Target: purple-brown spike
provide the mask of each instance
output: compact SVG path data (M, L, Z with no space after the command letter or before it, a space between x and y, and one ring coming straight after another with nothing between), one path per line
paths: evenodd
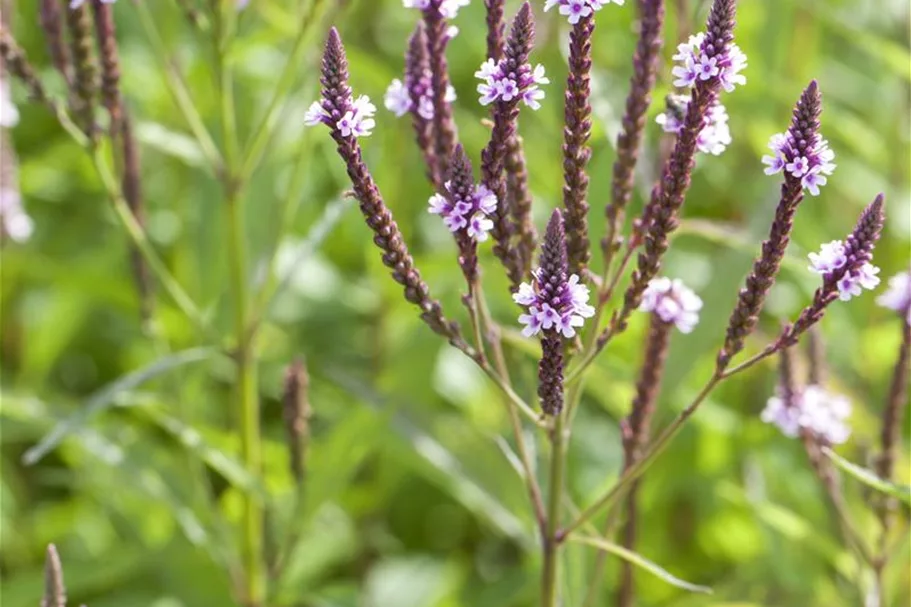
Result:
M457 144L449 171L446 191L451 203L455 204L459 201L470 201L475 195L475 186L471 163L461 144ZM459 249L459 263L470 289L476 284L478 277L477 241L468 235L467 231L463 229L456 232L456 238Z
M63 20L61 12L61 0L40 0L39 18L48 46L49 55L53 64L68 86L72 83L72 67L69 53L64 40L62 26Z
M96 99L98 92L98 66L93 48L94 42L92 27L92 21L88 5L82 4L66 11L70 37L71 49L75 64L75 95L72 100L74 113L79 119L81 128L90 135L95 131L94 113Z
M669 236L679 227L679 213L688 190L695 161L697 138L703 127L706 114L717 98L721 82L717 77L706 80L696 80L682 129L678 135L673 150L664 167L662 178L643 214L651 219L647 222L641 222L645 231L644 250L638 256L636 269L633 274L631 283L624 296L624 305L607 330L615 333L625 329L630 314L639 306L642 296L650 280L658 274L663 256L669 247ZM726 56L733 35L735 8L735 0L714 0L707 23L707 30L703 46L706 56L710 58Z
M548 223L539 261L539 274L538 279L544 299L554 299L567 280L568 261L566 247L566 236L562 214L559 209L555 209ZM539 376L538 394L543 412L552 416L560 414L564 403L564 364L563 339L557 330L548 330L543 332L542 341L542 356L539 363Z
M432 96L434 109L433 124L433 133L435 140L435 153L438 165L438 174L445 175L458 138L452 114L451 104L446 100L447 92L450 86L450 80L445 52L450 40L449 25L440 10L444 0L430 0L430 6L423 11L432 84Z
M770 347L779 348L797 343L800 336L822 318L828 305L839 297L838 283L847 276L857 274L862 267L872 259L872 252L880 236L885 219L884 202L884 194L879 194L863 211L852 233L847 237L844 248L847 262L823 277L823 285L815 291L813 302L802 311L794 325L780 335L777 341Z
M422 102L425 98L432 85L431 73L427 53L428 42L423 23L418 22L410 38L405 63L405 82L411 103L411 111L412 123L417 143L424 157L428 177L437 192L442 188L442 181L437 160L433 127L433 121L421 113Z
M663 320L657 313L653 313L643 359L630 414L624 421L623 434L624 472L633 466L640 458L649 441L651 423L662 381L667 357L670 334L674 325ZM623 530L623 546L630 550L635 550L637 531L638 497L639 480L635 480L630 486L625 503L626 520ZM634 588L633 569L628 563L623 563L621 571L621 579L617 594L617 604L621 607L631 607L634 603Z
M534 252L538 238L532 215L532 199L528 184L528 174L523 147L522 138L517 134L509 139L504 166L507 180L506 186L509 209L512 221L511 229L515 239L514 245L519 263L520 274L524 279L530 275Z
M723 371L735 355L742 350L745 340L754 330L767 295L777 276L789 242L795 213L804 196L801 180L786 171L779 201L768 239L763 242L761 255L754 261L751 273L747 276L745 286L740 291L737 304L729 321L725 342L717 357L717 370ZM821 96L815 79L803 92L793 112L793 117L788 134L802 152L812 151L819 139L819 118L821 111Z
M611 200L605 211L607 222L607 233L604 241L605 259L610 259L613 249L617 247L617 235L623 223L624 212L631 199L634 186L634 175L646 120L646 114L650 104L663 42L664 0L639 0L637 4L640 15L640 31L636 50L633 59L633 74L630 80L630 89L626 102L626 108L617 142L617 156L613 166Z
M504 35L505 31L504 10L505 0L484 0L486 9L487 35L487 57L499 61L503 56L505 45Z
M99 0L93 0L93 6L96 32L100 54L101 64L101 93L102 101L110 116L110 127L111 133L117 133L120 127L123 111L119 84L120 78L119 56L113 12L113 5Z
M493 111L493 128L490 141L481 154L483 182L497 197L498 202L493 221L494 253L504 265L513 287L517 287L523 277L519 255L510 243L512 230L504 170L510 142L516 135L516 124L519 112L519 98L515 97L508 101L495 100ZM520 83L528 79L531 69L528 63L530 52L534 42L534 21L530 3L524 2L512 23L505 52L503 73L516 73L515 80Z
M24 52L5 25L0 24L0 57L3 61L3 69L23 83L34 101L47 103L50 101L42 84L38 78L34 69L28 60Z
M300 359L291 364L286 371L283 389L283 417L285 424L289 450L289 465L292 475L299 489L303 486L306 472L306 453L309 440L309 421L312 413L309 396L309 378L304 360Z
M138 143L133 132L132 122L127 112L123 111L120 120L120 140L122 145L123 155L122 193L129 208L139 225L144 227L146 222L144 198L143 199L141 168ZM140 314L145 323L153 317L155 302L154 283L147 263L139 250L132 246L130 252L132 271L140 302Z
M589 181L586 169L592 152L587 144L591 131L591 54L592 36L595 26L594 13L580 19L574 26L570 35L569 58L569 68L565 93L563 160L564 183L563 190L563 201L566 217L567 246L570 272L582 276L590 258L590 248L587 217L589 208L587 197Z
M327 113L332 135L337 144L337 151L345 163L355 196L368 225L374 233L374 242L383 253L382 258L384 263L392 272L393 279L404 287L405 299L421 308L421 317L432 330L448 339L453 346L470 353L471 349L465 342L457 324L449 321L444 317L439 302L431 298L426 283L422 280L396 223L363 159L357 138L352 135L344 136L338 126L338 121L354 107L348 80L348 63L343 45L337 29L331 28L322 60L322 109Z

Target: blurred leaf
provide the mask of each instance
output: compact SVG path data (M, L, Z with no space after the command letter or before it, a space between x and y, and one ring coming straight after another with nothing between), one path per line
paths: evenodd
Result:
M705 593L709 594L713 591L709 587L692 584L674 576L656 564L638 554L611 542L598 538L570 535L569 540L598 548L608 552L646 571L673 586L692 592Z
M828 457L842 470L849 475L867 486L892 497L899 499L907 505L911 505L911 486L905 485L901 485L882 479L873 472L844 459L829 448L826 447L821 450Z
M56 425L38 444L30 449L23 455L22 460L26 465L32 465L36 463L70 434L79 431L86 422L93 416L116 404L117 397L122 393L130 390L153 378L163 374L173 369L207 359L216 351L212 348L205 347L190 349L160 358L148 366L125 375L104 387L89 398L77 412Z

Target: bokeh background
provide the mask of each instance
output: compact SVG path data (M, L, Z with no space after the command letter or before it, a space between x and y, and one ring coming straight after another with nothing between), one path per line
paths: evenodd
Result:
M260 357L266 488L275 503L273 526L283 527L293 498L279 400L285 367L298 356L307 358L314 412L303 542L293 556L282 603L319 606L502 607L536 605L539 560L526 493L499 442L509 429L498 393L476 369L425 328L386 273L357 208L343 198L347 178L326 132L303 128L303 112L316 95L318 51L330 21L338 26L347 45L354 89L380 102L389 80L402 75L404 43L418 15L395 0L335 2L312 36L279 132L248 190L246 224L258 282L273 246L286 285L269 310ZM20 162L20 190L36 231L26 243L3 243L0 323L2 354L2 485L0 573L3 607L34 607L40 599L44 547L54 541L62 554L71 601L97 607L231 605L230 580L221 565L234 551L227 529L239 518L239 496L247 481L236 466L239 443L230 393L232 365L217 355L153 378L92 412L92 396L115 379L173 353L208 343L162 294L151 323L142 325L124 236L88 160L43 108L30 105L14 83L21 119L11 134ZM736 40L749 57L748 84L725 96L734 143L721 157L700 156L679 232L664 271L685 280L706 301L701 324L691 335L675 335L656 422L667 423L709 375L728 314L777 203L778 179L763 176L760 160L770 135L787 127L794 102L812 77L824 94L823 131L837 155L838 168L821 194L801 205L788 258L751 348L756 349L810 298L817 280L806 270L805 253L846 234L860 211L880 190L886 194L890 218L875 259L886 277L909 267L909 199L909 6L905 0L768 0L740 3ZM713 587L713 596L690 595L639 573L640 604L680 607L707 605L788 607L858 605L854 567L801 446L758 420L776 374L771 361L721 387L647 475L642 491L641 553L684 579ZM226 335L230 331L223 204L218 184L201 169L203 158L174 107L132 2L116 4L125 95L138 123L150 237L180 281ZM875 450L880 415L899 342L899 321L868 293L848 304L835 303L823 322L832 389L851 397L853 433L840 454L866 464ZM375 134L364 141L366 158L434 294L464 323L454 245L442 225L425 211L430 192L408 122L380 109ZM644 318L600 357L585 392L570 454L569 483L574 501L585 504L615 478L621 461L618 421L628 409L642 346ZM617 134L635 46L634 2L599 12L595 43L591 230L600 239ZM564 19L543 12L543 0L534 2L540 26L534 60L544 63L552 80L543 109L521 116L539 227L560 198L562 94L567 29ZM244 137L261 116L296 29L291 0L253 0L242 16L236 50L239 125ZM449 51L461 139L475 161L487 135L472 76L484 57L483 2L474 1L455 20L461 31ZM154 17L210 128L217 133L217 103L212 82L211 43L188 27L174 2L156 0ZM670 56L679 37L702 28L707 2L668 1L665 59L650 116L634 207L638 209L655 175L663 135L653 121L669 88ZM36 19L36 0L20 0L13 9L14 32L52 87L55 81ZM492 313L509 327L516 313L489 249L482 258ZM508 355L523 394L534 393L536 344L511 338ZM579 603L592 551L574 548L567 555L567 606ZM888 578L891 606L909 604L909 546L902 544ZM878 528L864 507L865 492L849 478L844 483L851 509L871 539ZM64 419L66 432L56 447L31 467L22 456ZM276 244L281 215L293 182L292 226ZM908 483L909 462L905 448L897 470Z

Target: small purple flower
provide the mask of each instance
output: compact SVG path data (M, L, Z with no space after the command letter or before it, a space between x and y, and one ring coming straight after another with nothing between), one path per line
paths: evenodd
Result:
M70 9L74 10L78 8L84 4L86 0L71 0L69 6ZM101 0L102 3L109 4L113 4L117 0Z
M701 152L716 155L720 155L732 141L731 134L728 123L728 115L723 105L716 101L709 109L704 120L704 126L697 137L697 147ZM665 132L677 134L682 130L687 107L690 101L690 97L679 95L669 95L666 101L668 109L656 117L656 121Z
M495 212L497 205L497 197L483 184L475 186L471 196L467 199L460 199L458 192L454 192L451 184L448 180L444 185L447 195L435 194L428 200L428 211L432 214L440 215L443 219L444 223L451 232L456 232L465 229L469 238L478 242L486 241L493 226L493 222L488 217Z
M827 176L832 174L836 166L833 162L835 153L830 149L826 140L821 138L808 150L802 155L790 131L773 135L768 145L774 155L766 155L762 157L762 162L768 166L764 169L765 174L770 175L783 171L800 180L802 185L812 195L816 197L819 193L819 187L825 185L827 181Z
M394 79L387 88L384 98L384 106L398 118L413 110L412 95L411 90L415 90L415 96L419 99L417 111L418 115L425 120L432 120L434 112L431 85L431 75L429 71L416 83L411 82L407 75L404 82L398 79ZM457 99L456 90L449 84L444 100L451 103Z
M446 18L454 18L457 14L460 8L469 5L470 0L443 0L439 7L439 11L442 16ZM422 10L429 10L432 6L431 0L403 0L403 6L407 8L416 8Z
M771 397L761 415L762 421L776 425L786 437L795 438L804 430L809 432L816 438L827 444L841 444L847 441L851 432L850 427L846 423L851 413L851 405L849 400L843 396L831 393L817 385L810 385L800 392L795 392L789 404L778 395Z
M543 330L547 331L552 330L568 338L575 336L577 328L583 326L585 318L593 317L595 310L588 302L590 294L588 287L580 282L579 278L575 273L555 287L541 284L540 276L541 272L538 270L533 273L533 281L529 283L522 283L513 298L516 303L528 308L528 314L519 315L519 322L524 325L522 333L529 338Z
M906 323L911 324L911 271L906 271L895 275L889 279L889 286L888 290L879 296L876 301L879 305L897 312L904 315Z
M763 422L772 424L778 427L782 434L789 438L795 438L799 435L800 427L800 410L796 407L789 407L786 403L784 399L776 395L769 398L764 409L760 414L760 418Z
M881 269L869 263L865 263L856 270L847 272L838 280L836 285L839 293L839 299L846 302L855 296L860 295L864 289L872 290L881 282L877 275ZM845 247L842 241L832 241L823 245L819 253L809 253L810 264L809 269L813 272L825 276L829 275L844 266L848 261Z
M702 308L703 302L693 291L688 288L678 279L672 280L666 277L660 277L650 281L643 295L639 310L657 314L663 321L675 324L682 333L690 333L698 322L699 318L698 312Z
M677 53L672 58L679 63L672 70L672 75L677 78L673 83L676 87L693 87L698 79L704 81L717 78L722 88L728 92L732 92L737 85L745 84L746 78L740 73L746 66L746 56L735 43L730 43L726 53L721 56L708 56L705 49L706 37L704 33L699 33L692 36L685 42L678 45Z
M823 275L828 274L844 266L847 261L846 251L843 242L839 240L835 240L825 244L821 248L819 253L810 253L808 256L810 260L811 264L809 268L812 272Z
M411 110L412 104L409 92L407 88L400 79L394 79L389 86L384 96L384 106L398 117L402 116Z
M323 101L316 101L312 103L305 115L304 121L307 126L314 126L320 124L325 124L338 131L344 137L360 137L369 136L375 126L374 116L377 108L370 102L369 97L363 95L352 101L349 97L347 104L349 107L333 125L332 117L326 109Z
M539 64L533 70L526 66L516 72L506 73L507 63L505 59L498 62L488 58L475 73L476 77L483 81L476 87L480 96L479 100L482 105L488 105L496 101L508 102L518 98L530 108L536 110L540 108L539 100L545 97L544 91L540 89L538 85L550 83L545 74L545 68Z
M556 6L560 14L566 16L570 24L576 25L582 18L587 17L612 2L618 5L623 5L625 0L546 0L543 10L547 11Z

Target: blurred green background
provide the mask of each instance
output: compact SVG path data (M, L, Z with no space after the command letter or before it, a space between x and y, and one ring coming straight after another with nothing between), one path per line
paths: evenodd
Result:
M341 196L349 184L326 131L303 129L303 112L316 95L318 51L331 20L346 40L354 90L380 103L389 80L402 75L404 43L419 14L392 0L335 2L313 36L277 136L246 194L247 226L256 285L272 247L291 179L303 183L291 231L280 241L277 270L288 277L263 329L260 367L265 443L265 489L275 504L268 525L283 529L294 499L279 403L284 369L296 356L307 358L314 416L303 542L293 554L281 603L319 606L514 607L537 604L539 558L526 493L500 442L509 427L498 393L474 366L426 329L385 272L360 213ZM218 355L182 366L123 393L97 414L85 414L93 393L125 374L186 348L209 344L160 292L151 328L142 326L123 235L89 161L41 107L27 104L21 87L13 86L22 121L12 132L25 206L37 226L28 243L5 242L2 251L2 451L0 598L4 607L34 607L40 599L44 547L54 541L62 556L72 603L97 607L230 605L230 580L221 565L237 553L227 529L239 519L239 495L251 489L237 463L239 441L230 391L234 367ZM656 423L666 423L708 378L728 314L777 203L778 178L763 176L760 161L770 134L786 129L794 102L811 77L818 79L824 96L823 131L837 155L838 168L819 198L808 198L798 213L790 254L750 348L756 349L809 299L817 281L805 268L806 253L847 233L861 209L881 190L887 195L889 223L874 258L886 277L909 267L909 173L909 8L906 0L768 0L740 3L736 40L749 57L748 84L725 96L734 143L721 157L700 156L679 234L663 270L684 279L706 301L701 324L693 334L675 336ZM689 595L639 572L640 605L859 606L853 565L801 446L758 419L775 382L772 361L719 388L643 481L640 552L686 580L713 587L714 596ZM116 4L125 95L138 124L150 237L180 281L226 335L230 332L224 212L218 183L201 169L203 158L174 107L132 2ZM863 464L875 453L880 414L899 342L899 321L867 294L847 304L835 303L822 324L831 368L827 386L852 398L854 434L839 453ZM363 142L368 162L434 294L464 324L455 248L443 225L425 212L429 189L409 123L380 108L375 134ZM600 357L585 392L570 454L569 485L576 503L586 504L615 478L622 459L617 421L627 413L642 346L644 318ZM600 11L594 47L591 230L598 240L635 41L633 2ZM542 12L543 0L534 2L539 23L536 55L552 79L543 108L520 116L539 225L560 200L562 96L567 28L564 19ZM245 138L262 115L296 29L291 0L254 0L241 17L236 51L239 126ZM475 0L455 20L461 31L449 50L460 136L475 161L487 137L472 75L484 58L484 3ZM189 28L174 2L157 0L152 11L211 131L218 132L209 40ZM664 63L650 116L634 206L638 209L654 178L662 135L653 120L669 87L670 63ZM57 85L36 20L37 1L21 0L13 10L16 35L49 82ZM668 61L679 35L700 29L707 2L669 1L664 56ZM487 293L496 318L509 327L516 314L499 267L486 247L482 255ZM507 354L522 395L534 393L536 345L513 341ZM911 598L908 543L901 544L887 580L891 606L906 605ZM567 553L566 606L579 604L592 551L574 548ZM23 454L64 419L73 419L59 445L33 466L23 464ZM864 506L866 492L846 478L848 502L871 540L879 528ZM319 224L332 230L317 248L308 234ZM905 448L897 470L906 483L911 469Z

